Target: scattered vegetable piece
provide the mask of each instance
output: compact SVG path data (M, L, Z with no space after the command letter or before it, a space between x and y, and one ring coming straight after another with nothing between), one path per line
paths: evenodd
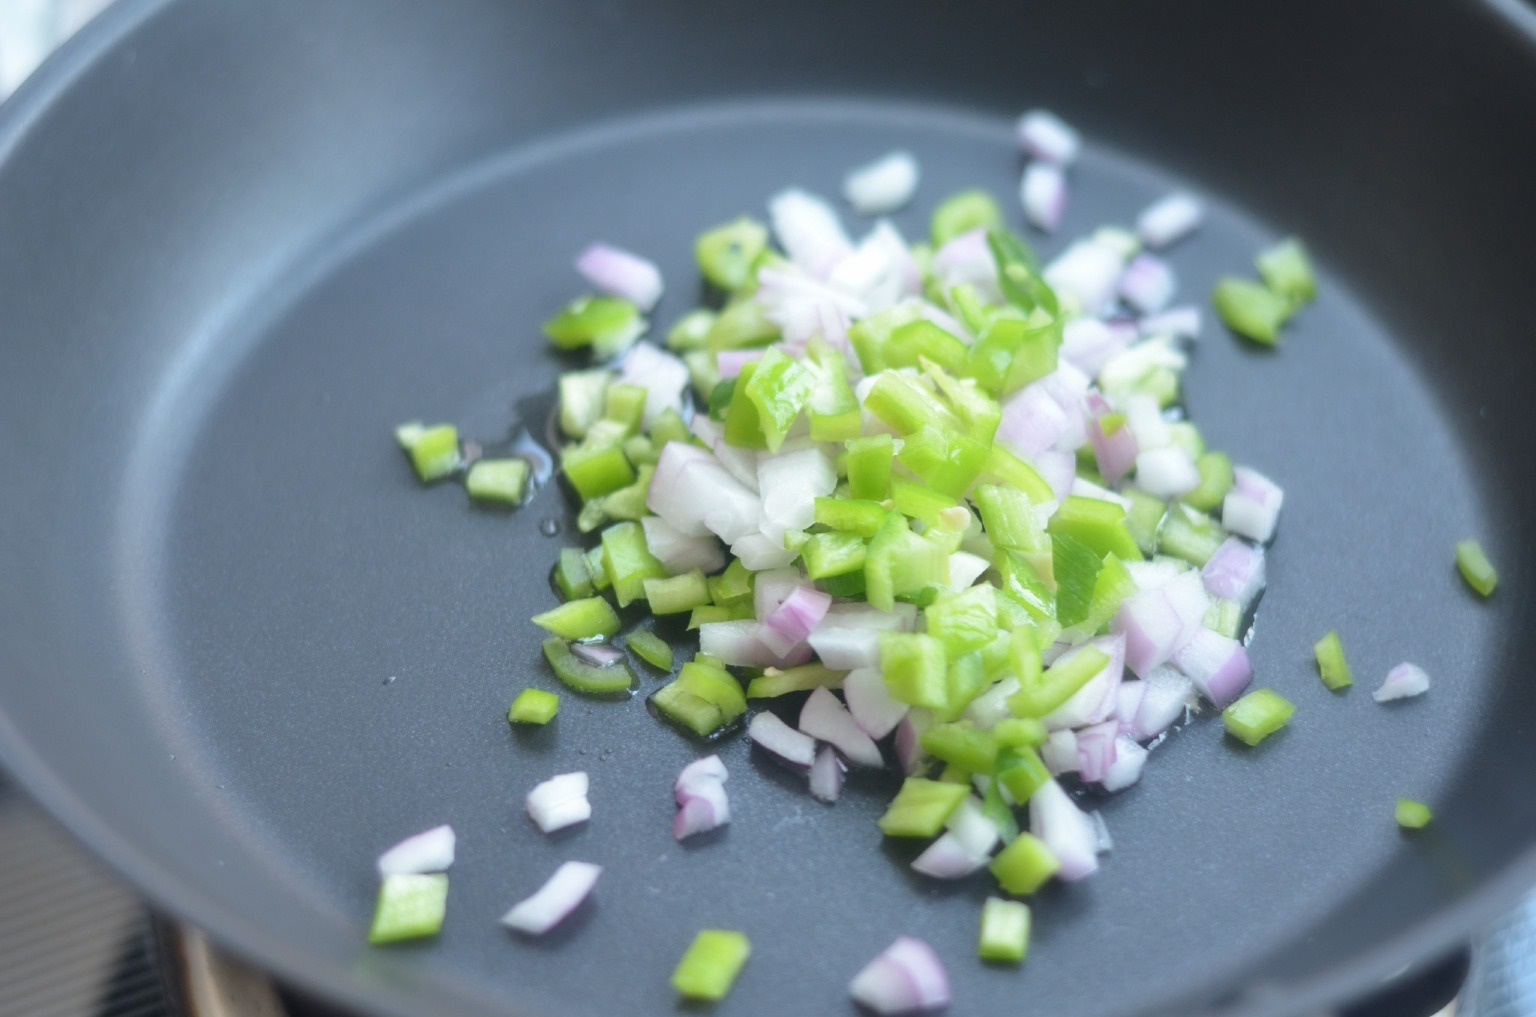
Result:
M1433 813L1429 806L1413 800L1405 799L1398 799L1395 811L1395 818L1400 827L1406 830L1420 830L1428 826L1433 821Z
M512 907L501 919L501 923L509 928L533 935L543 935L563 921L580 906L590 894L603 870L599 865L578 861L566 861L560 865L547 881L533 894Z
M744 934L734 931L712 929L699 931L672 974L672 986L682 996L688 999L717 1002L726 997L751 953L750 942Z
M1353 685L1353 676L1346 659L1340 639L1336 631L1331 631L1315 644L1315 653L1321 679L1328 688L1334 691L1340 691Z
M1260 284L1236 277L1226 277L1218 282L1213 298L1215 309L1226 325L1234 331L1254 341L1271 346L1277 344L1281 327L1290 316L1291 306L1287 300Z
M384 876L381 886L368 939L371 944L380 945L430 937L440 933L445 917L449 877L440 873L427 874L399 873Z
M647 663L660 670L670 672L674 665L674 652L671 646L662 638L647 630L635 630L625 637L625 645Z
M1497 573L1487 557L1480 543L1475 540L1463 540L1456 545L1456 556L1458 567L1465 581L1484 598L1491 596L1497 586L1498 578Z
M381 876L443 872L449 869L454 861L455 845L455 835L451 826L441 825L406 839L382 854L378 860L378 869Z
M588 777L585 772L574 772L554 777L537 785L526 797L526 807L530 816L545 834L591 819L591 808L587 797Z
M1031 919L1030 907L1022 902L990 897L983 904L980 925L979 957L984 960L1011 963L1021 963L1027 956Z
M1429 690L1430 680L1426 672L1421 668L1410 663L1402 663L1391 669L1383 683L1373 694L1373 699L1378 703L1383 703L1420 696Z
M849 984L849 992L854 1000L881 1015L910 1014L941 1009L949 1005L951 998L949 978L941 961L928 944L914 937L902 936L858 973Z
M431 483L448 477L460 466L461 458L457 428L446 424L427 427L419 423L410 423L396 429L396 438L411 460L421 483Z
M556 694L537 689L525 689L516 698L509 710L508 717L509 722L539 725L545 725L555 717L559 708L559 698Z
M1243 697L1223 712L1223 719L1228 733L1250 746L1255 746L1285 727L1295 713L1295 707L1277 693L1267 689L1258 689Z

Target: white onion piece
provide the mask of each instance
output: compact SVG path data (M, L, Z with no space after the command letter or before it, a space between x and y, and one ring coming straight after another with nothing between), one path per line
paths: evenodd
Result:
M1198 338L1201 329L1202 317L1200 309L1194 306L1180 306L1142 319L1138 326L1140 334L1145 337L1162 336L1171 336L1175 338L1193 340Z
M1378 704L1421 695L1429 690L1430 680L1426 672L1419 667L1410 663L1402 663L1392 669L1381 686L1371 695Z
M1028 156L1063 166L1069 165L1075 161L1081 146L1080 134L1054 113L1043 109L1032 109L1024 114L1016 124L1016 135L1021 148Z
M851 763L876 768L883 766L883 757L872 739L859 726L841 702L827 688L819 686L812 691L801 711L798 726L801 731L815 739L835 746Z
M1146 451L1167 446L1172 442L1172 433L1159 405L1154 397L1142 392L1131 392L1122 400L1127 428L1134 434L1138 449Z
M962 550L950 555L950 574L949 589L958 592L970 588L992 565L988 559ZM962 508L958 511L968 511Z
M1170 666L1165 665L1152 669L1145 679L1145 690L1130 732L1137 740L1148 741L1162 734L1187 715L1196 692L1194 682Z
M1204 211L1203 204L1194 196L1181 192L1175 192L1160 199L1149 206L1137 217L1137 234L1151 247L1158 248L1165 247L1186 236L1198 228L1203 219Z
M723 762L716 753L690 762L680 772L675 784L675 791L679 794L701 782L713 782L722 784L728 780L729 774Z
M851 671L844 678L843 689L848 711L859 728L872 739L884 738L893 731L910 708L891 697L883 676L877 668L865 666Z
M1096 376L1107 363L1126 348L1132 338L1096 318L1077 318L1068 322L1063 328L1063 341L1059 352L1062 357L1090 376Z
M376 863L381 876L401 874L417 874L443 872L449 869L454 862L456 838L452 826L441 825L408 838L381 854Z
M784 530L803 530L814 524L814 503L816 498L831 495L838 481L834 463L819 447L812 446L760 457L757 467L759 489L762 493L762 515L765 520Z
M849 984L849 992L854 1000L880 1015L910 1014L941 1009L949 1005L951 997L948 975L937 955L924 941L903 935L857 974Z
M647 515L641 521L648 548L672 576L698 569L709 575L719 571L727 565L723 549L716 538L711 535L694 537L683 534L660 516Z
M1111 502L1119 505L1128 510L1131 506L1130 499L1114 491L1105 488L1079 477L1074 479L1070 492L1071 496Z
M1047 233L1054 232L1060 225L1066 211L1068 192L1065 173L1060 167L1040 160L1027 166L1021 177L1019 188L1020 200L1027 222Z
M702 537L714 533L729 543L758 529L761 521L761 504L756 494L731 475L709 451L681 442L669 442L663 448L647 498L647 506L685 536Z
M775 539L760 531L755 531L742 536L731 543L731 553L742 561L743 566L752 571L770 570L784 567L794 560L795 555L786 549L782 542L782 536Z
M1100 783L1105 790L1112 793L1118 792L1132 786L1140 780L1149 754L1148 750L1126 735L1121 735L1115 741L1115 758L1105 773Z
M651 311L662 296L664 289L661 273L653 262L622 249L603 243L594 243L584 250L574 262L578 272L600 292L635 303L643 313Z
M1003 678L973 700L966 708L965 717L978 728L990 731L1000 721L1012 715L1007 702L1019 689L1018 679L1010 675Z
M917 292L921 284L921 276L902 237L889 222L881 221L859 244L850 255L841 260L830 274L828 281L833 288L858 300L864 309L862 315L854 309L847 312L855 317L886 311L893 307L905 296Z
M1200 583L1199 574L1191 570L1183 573L1160 587L1139 592L1126 600L1112 622L1112 630L1125 636L1125 662L1137 676L1146 677L1153 669L1167 661L1192 638L1202 625L1205 612L1209 609L1209 599Z
M1133 680L1123 681L1118 691L1117 704L1114 716L1120 725L1121 731L1129 730L1133 725L1142 703L1147 687L1145 680Z
M776 652L764 637L775 638L776 634L762 623L748 620L736 620L727 622L705 623L699 627L700 652L733 666L789 668L804 663L812 657L808 646L797 646L784 653Z
M1090 783L1102 782L1116 759L1116 742L1119 732L1119 721L1112 720L1083 728L1077 731L1078 771L1083 781Z
M1212 596L1236 602L1246 611L1265 586L1265 559L1263 549L1235 537L1228 537L1216 550L1200 572L1206 589Z
M1107 390L1121 389L1134 385L1150 371L1156 368L1166 368L1176 372L1184 370L1188 363L1188 356L1177 346L1177 340L1170 336L1162 335L1147 339L1130 346L1106 363L1097 376L1101 387Z
M814 764L816 748L815 740L792 728L771 712L763 711L754 716L747 729L749 738L780 761L796 768L807 769Z
M734 478L753 492L758 493L757 467L758 457L755 451L733 447L724 441L723 425L711 420L706 413L696 413L689 424L690 430L713 454L714 459L730 473Z
M946 822L946 828L966 851L985 860L1001 840L1001 832L993 821L986 816L982 802L978 797L972 795L963 800Z
M907 205L912 199L918 185L920 173L917 161L909 152L897 150L851 172L844 179L844 195L855 211L862 215L881 215L893 212Z
M999 294L996 263L991 253L984 228L978 228L951 239L935 253L932 264L932 273L947 287L966 284L975 286L986 296Z
M501 919L502 924L510 928L533 935L543 935L567 917L590 895L603 869L595 864L576 861L563 862L539 890L510 909Z
M1203 695L1222 710L1234 703L1253 680L1253 671L1245 649L1235 640L1203 627L1171 658L1175 667L1191 679Z
M1273 537L1283 500L1283 490L1263 475L1248 467L1237 467L1234 471L1234 486L1225 497L1222 510L1222 523L1227 530L1264 544Z
M675 793L680 807L674 822L674 839L681 841L698 833L708 832L727 824L730 818L729 801L721 779L694 778L686 783L679 781Z
M1067 429L1068 421L1067 414L1046 389L1037 383L1027 386L1008 399L1002 408L1002 417L996 433L996 439L1017 455L1030 460L1055 446Z
M796 568L779 568L758 572L753 578L753 594L754 614L760 620L765 620L781 606L793 592L809 585L808 581Z
M1139 590L1157 589L1191 570L1190 566L1180 560L1168 558L1159 558L1152 561L1135 561L1123 563Z
M832 669L853 671L858 669L878 667L879 662L879 630L844 627L828 627L824 619L823 624L810 634L806 642L823 664Z
M987 864L988 858L984 855L978 855L968 850L952 832L945 832L928 846L911 864L912 870L933 878L950 880L962 878L975 872Z
M1108 404L1096 396L1090 402L1090 413L1089 436L1100 472L1109 483L1114 484L1123 479L1134 467L1139 448L1135 435L1129 427L1122 425L1111 434L1107 434L1101 419L1110 412Z
M1133 258L1127 266L1119 282L1119 292L1122 299L1139 314L1152 314L1163 310L1171 301L1177 289L1176 281L1172 267L1164 260L1154 255L1142 254Z
M833 208L823 200L804 191L791 188L776 195L769 201L769 215L773 231L791 261L813 276L824 278L845 257L852 251L852 246Z
M837 801L840 796L844 782L845 766L831 745L824 745L818 751L810 769L808 778L810 794L818 800L829 804Z
M1184 448L1173 445L1141 451L1136 458L1136 485L1148 493L1165 500L1184 496L1198 488L1201 480L1195 461Z
M1101 723L1112 715L1118 703L1118 690L1123 678L1126 641L1121 635L1096 638L1071 649L1061 655L1051 666L1056 667L1068 663L1090 648L1103 653L1108 657L1107 663L1072 696L1058 708L1042 719L1048 729L1075 728Z
M1067 360L1058 362L1057 369L1036 383L1045 389L1063 410L1066 418L1066 426L1055 447L1059 451L1074 452L1087 442L1087 394L1093 380Z
M649 429L665 410L670 409L681 414L683 410L682 396L690 381L689 370L681 359L649 343L641 342L633 346L626 357L620 372L620 380L624 383L646 388L647 396L642 418L643 427Z
M1098 871L1096 830L1093 823L1078 807L1056 781L1052 780L1037 790L1029 801L1030 831L1047 844L1062 864L1057 876L1065 882L1077 882Z
M609 645L597 643L591 644L576 643L572 645L572 653L586 663L599 668L609 667L619 663L626 658L623 652Z
M1077 772L1080 764L1078 752L1076 732L1068 729L1051 732L1040 751L1042 760L1054 776Z
M1071 487L1076 478L1076 459L1072 453L1053 449L1039 454L1031 458L1031 462L1035 469L1051 488L1058 504L1069 496Z
M535 786L527 795L525 804L529 815L545 834L588 820L591 815L591 808L587 798L588 778L587 773L578 771L553 777Z
M1126 257L1116 245L1093 239L1076 241L1044 269L1044 279L1060 297L1090 315L1097 315L1107 307L1114 297Z
M758 273L759 287L753 299L761 306L765 317L780 327L784 342L793 346L803 344L813 336L828 331L828 323L867 315L869 308L858 297L826 282L796 265L763 267ZM840 263L848 259L840 255L828 268L827 275Z

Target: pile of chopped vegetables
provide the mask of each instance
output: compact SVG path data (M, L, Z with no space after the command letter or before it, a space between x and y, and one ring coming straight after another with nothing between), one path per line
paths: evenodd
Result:
M984 869L1008 899L1092 876L1112 843L1104 821L1080 802L1135 785L1159 742L1208 702L1234 740L1254 747L1288 725L1295 707L1254 680L1245 646L1284 496L1273 480L1213 448L1181 407L1181 377L1202 324L1197 306L1172 307L1176 273L1160 252L1200 227L1202 202L1182 192L1153 203L1131 229L1101 227L1043 264L989 193L966 190L936 206L929 236L911 244L886 220L854 240L828 201L794 188L771 197L766 224L746 217L707 230L695 243L698 268L718 299L673 322L663 345L643 340L664 283L651 261L599 243L576 262L596 293L578 298L544 327L554 347L594 361L559 378L560 465L591 546L561 550L552 578L564 601L535 617L553 675L578 694L629 698L639 683L628 652L668 677L648 698L660 718L706 743L741 729L768 759L802 773L814 798L835 803L849 768L895 768L905 779L878 824L886 836L927 841L911 867L932 879L960 880ZM1213 304L1232 330L1266 345L1317 291L1305 249L1292 239L1257 256L1258 281L1223 279ZM1018 123L1026 163L1018 194L1028 223L1048 233L1060 226L1079 137L1056 116L1035 110ZM851 980L852 996L880 1014L947 1005L949 976L926 943L904 935ZM417 883L452 860L432 831L388 853L414 863L387 870L374 941L394 940L440 922L446 883ZM739 932L702 931L672 978L681 995L713 1001L726 993L751 950ZM678 840L729 822L725 766L711 754L688 766L676 781ZM884 214L910 203L921 175L915 158L899 151L849 174L844 196L860 214ZM598 867L571 861L505 918L510 927L539 934L570 913L593 888ZM989 898L980 914L979 957L1017 964L1027 955L1031 912L1020 900ZM589 818L586 774L564 774L532 789L528 810L545 832ZM411 424L397 434L424 483L464 472L455 430ZM515 502L527 492L528 469L482 458L464 475L470 496ZM1322 681L1341 692L1354 681L1337 632L1315 646ZM512 723L545 724L557 714L558 697L530 688L511 707ZM1480 547L1458 547L1461 572L1485 596L1497 580ZM1375 695L1379 702L1424 692L1425 672L1404 663ZM1405 800L1396 815L1405 828L1427 824L1430 810ZM696 632L699 649L673 672L685 632Z

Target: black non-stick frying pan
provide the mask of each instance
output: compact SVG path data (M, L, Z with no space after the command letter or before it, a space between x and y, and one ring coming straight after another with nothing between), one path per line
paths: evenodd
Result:
M899 932L925 936L950 964L958 1014L1047 1013L1064 1017L1315 1012L1462 938L1536 880L1536 640L1533 636L1536 393L1536 28L1516 0L1054 3L378 0L122 1L0 110L0 759L38 799L153 898L290 981L374 1015L581 1015L671 1012L667 973L698 927L742 928L756 950L723 1014L846 1013L846 979ZM1282 230L1304 235L1323 269L1322 296L1271 353L1207 326L1188 379L1189 404L1209 436L1285 484L1287 506L1251 653L1261 679L1300 705L1293 729L1256 751L1240 751L1206 720L1159 748L1141 786L1102 805L1118 845L1100 878L1038 897L1033 955L1021 971L973 962L979 887L921 883L873 826L891 783L863 777L829 810L735 739L718 746L732 772L733 825L697 847L672 842L670 780L700 750L632 703L566 702L550 730L515 735L502 715L518 688L549 684L527 616L552 602L544 577L560 545L539 523L569 518L557 484L516 515L473 510L454 486L420 490L390 440L406 418L449 419L481 441L542 424L555 371L535 326L578 290L569 259L598 237L656 257L670 282L662 324L697 300L690 237L791 183L832 194L846 169L900 145L922 160L921 195L897 225L916 236L935 200L965 185L1008 194L1018 181L1010 117L1033 104L1057 109L1089 137L1065 234L1120 221L1175 184L1210 196L1211 221L1174 256L1185 295L1194 300ZM440 821L461 833L446 932L437 942L386 950L363 946L379 849ZM567 857L607 867L593 906L543 942L509 938L495 919ZM575 767L590 771L595 819L583 829L546 839L520 811L533 782ZM1366 688L1330 695L1310 667L1312 641L1337 626ZM1451 547L1478 534L1503 570L1503 588L1484 604L1455 577ZM1428 698L1383 709L1366 692L1405 658L1435 677ZM1409 840L1391 821L1400 794L1433 802L1438 825Z

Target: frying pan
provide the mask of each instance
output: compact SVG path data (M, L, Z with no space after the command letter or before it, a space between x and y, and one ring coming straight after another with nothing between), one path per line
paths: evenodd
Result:
M1445 948L1515 901L1536 876L1533 589L1531 266L1536 263L1536 36L1529 11L1511 2L1019 3L382 0L122 1L0 109L0 477L0 760L66 826L164 906L294 984L372 1015L669 1013L669 968L698 927L742 928L756 951L722 1013L843 1013L847 978L900 932L924 936L950 964L959 1014L1033 1011L1074 1017L1315 1012ZM514 735L502 715L517 689L549 684L527 616L552 601L544 578L571 523L557 483L516 515L473 510L454 486L419 490L390 440L398 421L442 418L483 442L542 427L556 370L535 326L579 289L568 261L598 237L656 257L670 283L660 324L697 301L690 238L791 183L832 194L846 169L900 145L922 161L922 191L896 225L916 237L938 198L965 185L1007 194L1018 180L1009 119L1032 104L1055 108L1087 133L1064 235L1130 216L1174 185L1209 196L1211 220L1173 259L1190 300L1285 230L1307 238L1322 269L1322 295L1271 352L1207 326L1187 381L1189 405L1207 434L1287 487L1287 507L1251 654L1261 680L1299 704L1293 729L1255 751L1237 750L1207 718L1168 741L1138 788L1101 804L1118 844L1100 878L1039 895L1033 956L1022 971L972 961L980 886L921 883L873 826L891 780L860 776L831 810L734 739L722 743L737 818L706 844L671 841L669 781L700 749L630 704L566 700L551 729ZM461 832L446 931L436 942L385 950L363 946L379 849L440 821ZM545 941L510 940L495 918L568 857L607 867L594 904ZM1435 676L1429 697L1391 709L1324 690L1309 665L1312 641L1337 626L1366 687L1404 658ZM578 767L593 775L589 826L545 839L521 815L520 798L537 779ZM1464 590L1449 561L1454 540L1479 535L1502 569L1503 588L1486 604ZM1390 821L1398 795L1432 801L1438 825L1409 840Z

